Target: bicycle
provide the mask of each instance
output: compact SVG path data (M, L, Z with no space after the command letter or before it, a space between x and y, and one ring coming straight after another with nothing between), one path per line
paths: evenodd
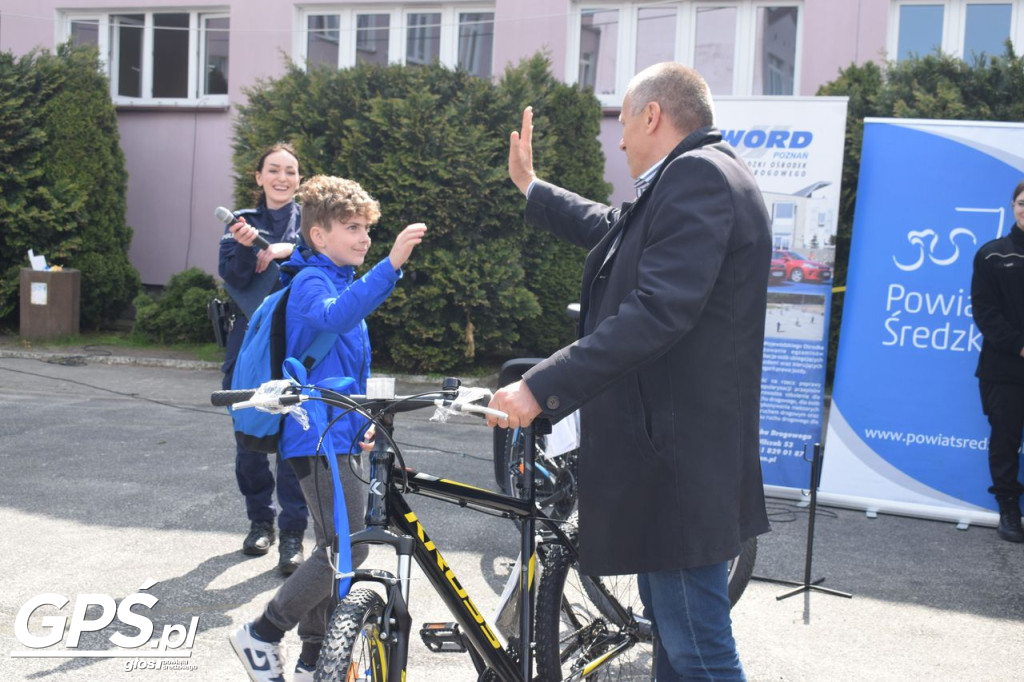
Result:
M252 391L218 391L211 396L215 405L260 404L264 409L289 408L307 400L319 400L341 412L358 412L378 429L374 448L369 454L369 491L365 529L352 534L350 542L391 546L397 556L397 570L359 569L352 573L352 588L331 615L315 677L318 681L359 680L399 682L405 679L412 625L409 604L410 564L414 560L454 617L455 622L426 624L419 634L430 650L468 652L481 681L532 682L535 666L540 680L580 679L600 673L611 679L651 679L653 635L650 621L640 617L637 594L619 594L620 585L608 579L592 577L579 572L572 524L551 518L537 507L532 482L532 466L527 465L522 498L490 491L408 469L391 434L396 412L438 406L461 412L487 414L487 408L467 400L456 379L446 379L440 391L408 396L384 397L342 394L283 381L257 399ZM477 608L410 505L407 493L451 502L469 510L500 515L518 521L521 553L518 570L511 572L493 627ZM542 419L526 430L524 449L527 464L532 464L537 434L545 429ZM376 590L360 583L377 584Z

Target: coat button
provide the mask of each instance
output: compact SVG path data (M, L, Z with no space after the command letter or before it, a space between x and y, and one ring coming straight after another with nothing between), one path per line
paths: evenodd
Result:
M549 396L546 401L546 408L553 411L558 409L560 405L560 400L555 396Z

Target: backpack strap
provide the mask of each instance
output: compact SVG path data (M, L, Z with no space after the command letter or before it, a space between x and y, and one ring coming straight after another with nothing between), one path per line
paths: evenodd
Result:
M302 354L301 361L307 370L312 370L325 356L338 339L338 334L324 331L320 333L314 340L304 354Z

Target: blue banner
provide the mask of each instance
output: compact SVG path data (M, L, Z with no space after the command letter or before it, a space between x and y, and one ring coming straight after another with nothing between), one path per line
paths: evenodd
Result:
M855 506L935 518L988 521L988 515L971 515L994 507L987 464L988 426L982 414L975 371L982 338L971 317L970 290L973 257L980 245L1005 233L1013 224L1010 196L1024 169L1024 126L1004 124L868 119L865 124L854 228L821 487L824 501L859 500Z

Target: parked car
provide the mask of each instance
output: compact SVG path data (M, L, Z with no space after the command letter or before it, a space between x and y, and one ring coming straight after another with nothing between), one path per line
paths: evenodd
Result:
M777 283L785 280L787 273L784 260L773 255L771 261L769 275L769 283Z
M784 278L796 283L807 281L827 282L831 280L833 274L830 266L811 260L792 250L775 250L773 254L773 267L776 260L781 261L785 270Z

